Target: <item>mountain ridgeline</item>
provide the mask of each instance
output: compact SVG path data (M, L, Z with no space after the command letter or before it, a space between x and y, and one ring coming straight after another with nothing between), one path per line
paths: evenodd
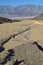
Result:
M8 6L0 5L0 16L7 17L29 17L37 15L40 13L43 13L43 6L37 5L22 5L14 7L15 6Z
M7 23L19 22L23 21L22 20L16 19L12 20L14 19L4 18L6 17L0 17L0 24ZM41 13L41 14L33 18L29 18L29 19L34 20L43 20L43 13Z
M35 20L43 20L43 13L41 13L41 14L33 18Z

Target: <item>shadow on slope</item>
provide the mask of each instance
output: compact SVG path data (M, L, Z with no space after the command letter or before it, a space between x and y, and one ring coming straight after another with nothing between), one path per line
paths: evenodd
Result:
M2 17L0 17L0 24L7 23L19 22L22 20L18 20L16 19L14 20Z

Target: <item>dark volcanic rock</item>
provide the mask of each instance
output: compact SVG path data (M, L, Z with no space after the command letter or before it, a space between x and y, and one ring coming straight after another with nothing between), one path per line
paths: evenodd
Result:
M9 49L8 52L7 56L5 56L5 59L4 57L1 63L1 65L5 65L8 61L11 61L11 59L14 55L14 50L13 49Z
M6 49L4 47L0 46L0 53L4 51Z

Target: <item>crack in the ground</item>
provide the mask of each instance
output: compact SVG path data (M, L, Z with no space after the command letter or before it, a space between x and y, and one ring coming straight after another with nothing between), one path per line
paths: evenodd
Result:
M11 38L15 38L16 36L29 30L30 30L30 27L28 27L28 28L22 31L15 34L13 34L9 37L0 42L0 52L4 51L5 49L3 46L4 44L8 42ZM8 52L7 56L4 57L6 58L3 58L3 62L2 60L1 65L5 65L8 61L10 61L12 56L14 56L14 53L12 49L8 50L9 54ZM18 65L24 61L25 60L20 61L16 60L13 65Z
M39 42L35 42L32 44L35 44L38 48L40 50L43 52L43 47L39 44L37 43Z
M11 36L7 38L0 42L0 46L2 46L11 39Z
M15 38L16 36L29 30L31 30L29 26L28 28L22 31L15 34L13 34L9 37L0 42L0 48L12 38Z

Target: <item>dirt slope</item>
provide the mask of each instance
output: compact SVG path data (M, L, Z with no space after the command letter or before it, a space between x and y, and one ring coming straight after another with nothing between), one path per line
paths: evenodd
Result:
M43 20L38 21L40 20L35 21L37 20L23 20L22 22L8 23L4 24L0 24L0 50L1 48L0 55L0 64L3 65L29 65L27 64L32 65L32 64L35 65L37 64L38 65L43 65L43 61L42 63L43 59ZM34 44L31 43L34 43L34 41L38 42Z

